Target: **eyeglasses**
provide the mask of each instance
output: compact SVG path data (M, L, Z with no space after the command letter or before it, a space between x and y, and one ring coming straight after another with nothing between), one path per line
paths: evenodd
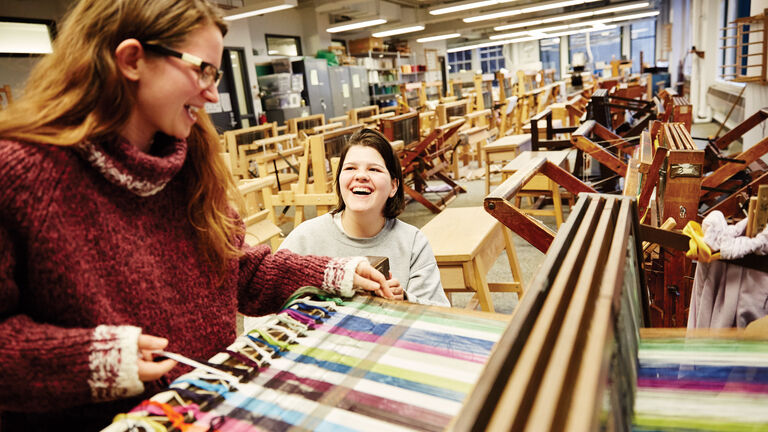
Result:
M200 58L191 54L179 52L160 45L151 44L141 42L142 46L146 49L162 55L176 57L199 68L198 75L199 83L202 87L206 88L212 85L217 86L222 78L222 71L217 68L213 65L204 61Z

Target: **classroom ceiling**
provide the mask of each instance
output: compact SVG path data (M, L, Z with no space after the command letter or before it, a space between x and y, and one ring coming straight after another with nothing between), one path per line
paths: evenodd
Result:
M533 19L545 21L515 28L518 31L557 26L578 25L579 21L613 18L657 10L660 0L569 0L484 0L487 6L437 15L429 13L436 9L481 1L477 0L448 1L444 0L298 0L299 8L309 7L314 8L317 13L328 13L331 22L356 21L374 17L386 18L388 23L364 29L348 31L334 34L334 38L351 39L366 37L375 32L407 25L424 25L424 30L388 38L417 38L452 33L461 33L460 37L449 40L449 46L482 40L487 40L491 36L516 31L493 29L502 25L530 23ZM598 16L576 17L565 20L558 17L565 15L587 15L588 12L626 6L624 11L608 12L600 12ZM517 11L514 15L503 16L479 21L466 22L488 14L511 13Z

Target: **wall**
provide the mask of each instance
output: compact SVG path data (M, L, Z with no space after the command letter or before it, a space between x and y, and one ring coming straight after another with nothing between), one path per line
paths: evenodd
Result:
M261 112L261 104L259 96L257 77L253 66L255 62L255 58L253 54L253 43L251 35L251 30L247 20L237 20L235 21L229 21L229 29L227 34L224 39L224 46L230 48L243 48L246 56L246 67L248 71L248 76L251 86L251 96L254 108L254 112Z

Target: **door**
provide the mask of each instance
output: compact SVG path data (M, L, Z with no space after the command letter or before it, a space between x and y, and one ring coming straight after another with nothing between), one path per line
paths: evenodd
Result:
M253 102L250 96L250 83L248 78L247 67L243 48L225 48L222 57L222 63L221 67L223 72L222 78L217 88L220 100L216 103L205 103L205 109L219 132L242 128L257 124L253 106Z

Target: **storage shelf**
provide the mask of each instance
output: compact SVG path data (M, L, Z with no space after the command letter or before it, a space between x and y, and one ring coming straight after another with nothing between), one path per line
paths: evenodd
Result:
M404 53L384 51L370 51L366 53L361 53L351 54L352 56L357 57L372 57L376 56L389 57L408 57L411 55L408 53Z
M391 94L384 94L374 95L371 97L375 100L391 99L396 98L398 94L397 93L393 93Z
M382 81L384 82L374 83L370 83L370 85L377 85L381 87L391 86L395 85L399 85L403 83L402 81Z

